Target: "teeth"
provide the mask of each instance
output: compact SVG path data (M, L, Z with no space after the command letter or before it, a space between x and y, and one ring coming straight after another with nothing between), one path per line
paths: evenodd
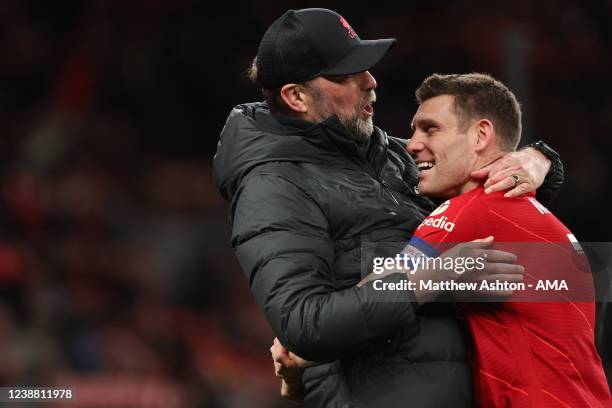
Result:
M419 162L421 163L417 163L417 167L420 171L424 170L428 170L432 168L434 166L434 162Z

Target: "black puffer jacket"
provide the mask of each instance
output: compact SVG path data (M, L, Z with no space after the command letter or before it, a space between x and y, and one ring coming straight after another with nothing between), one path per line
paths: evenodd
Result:
M354 287L361 278L362 244L387 242L404 243L433 206L428 200L413 193L418 178L414 163L405 150L405 141L387 136L378 127L365 148L360 148L344 136L344 128L335 117L307 128L279 122L270 115L264 103L237 106L231 113L222 134L214 162L214 178L222 194L231 204L232 243L255 297L280 341L296 354L310 360L331 362L305 371L306 407L471 407L471 383L464 342L452 305L440 303L417 308L411 291L384 292L385 301L374 301L380 295L370 286ZM391 254L397 247L389 244L386 248ZM385 280L396 281L401 277L392 275Z

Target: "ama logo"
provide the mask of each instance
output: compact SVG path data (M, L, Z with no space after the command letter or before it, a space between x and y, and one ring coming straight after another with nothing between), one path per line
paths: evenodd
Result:
M350 38L354 38L358 35L356 33L349 24L343 17L340 17L340 22L342 26L346 29Z
M447 200L433 211L417 228L417 230L424 226L429 226L440 229L450 232L455 228L455 224L447 219L446 215L435 219L431 217L441 214L447 210L450 206L450 202L451 201Z

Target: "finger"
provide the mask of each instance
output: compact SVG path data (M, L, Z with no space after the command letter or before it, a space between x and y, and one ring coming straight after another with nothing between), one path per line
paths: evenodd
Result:
M475 249L482 249L490 247L493 243L494 239L493 235L488 237L458 244L449 249L443 253L440 257L445 258L449 257L453 258L457 256L470 257L475 257Z
M496 282L494 281L513 283L519 283L523 281L524 279L524 275L522 274L500 274L498 275L492 275L488 276L485 280L488 282Z
M270 350L271 352L272 357L274 361L277 361L282 358L288 358L288 355L284 350L273 346Z
M441 255L442 258L450 257L452 258L457 256L473 258L476 258L476 251L482 249L489 248L493 243L494 237L490 236L483 239L479 239L459 244L458 244Z
M288 353L288 350L278 343L271 347L272 355L274 361L286 366L290 366L293 362Z
M296 365L294 361L286 354L280 354L275 357L274 361L275 361L281 364L286 367L295 367Z
M491 164L490 172L493 177L497 173L505 171L509 169L522 169L526 160L522 153L516 152L511 152L506 154L500 159Z
M282 344L278 338L276 336L273 341L273 343L272 347L273 347L281 352L287 353L288 351Z
M291 359L291 360L295 362L296 367L300 367L304 368L308 366L310 362L310 361L305 360L301 357L292 353L293 352L289 352L289 356Z
M284 380L281 384L281 388L280 393L281 397L285 398L289 398L291 397L291 393L289 388L285 381Z
M510 177L505 177L505 178L498 182L490 186L485 188L485 194L488 194L499 191L504 191L516 187L516 184L514 180Z
M486 189L487 188L503 180L508 177L512 177L514 175L520 175L521 179L525 179L529 177L529 176L522 168L518 167L508 167L495 172L491 170L490 175L484 185Z
M288 355L289 350L284 347L277 338L274 338L273 343L270 349L270 351L272 354L273 358L276 358L277 356L284 355Z
M520 169L520 163L507 157L505 157L489 165L489 177L500 177L499 174L510 169Z
M520 274L524 274L524 267L520 265L507 263L488 263L486 267L482 272L485 276Z
M274 368L275 376L279 377L283 377L282 376L280 373L281 369L282 369L282 365L280 363L276 362L274 362Z
M278 348L280 344L281 343L277 340L279 339L275 337L273 340L272 346L270 347L270 351L273 355L275 352Z
M494 236L488 236L488 237L476 239L471 241L459 244L458 243L458 247L463 248L487 248L491 246L494 240Z
M522 195L526 193L536 191L536 187L530 183L528 182L522 182L517 186L504 194L504 197L517 197Z
M517 256L513 253L500 250L490 249L475 249L473 254L477 257L481 257L485 258L488 263L502 262L503 263L513 263L517 261Z
M521 169L516 169L509 169L499 172L495 173L491 173L491 175L484 185L486 189L508 178L512 179L512 175L518 175L522 178L526 176L519 170Z
M481 238L470 241L468 242L490 243L489 244L493 242L494 238L493 236L489 236L487 237Z
M488 187L502 180L506 175L505 173L510 172L514 173L515 172L519 170L506 168L501 168L495 167L497 168L493 168L489 171L489 175L485 182L485 187Z
M296 355L291 352L289 352L289 357L294 361L296 366L302 368L307 368L311 366L315 365L315 363L304 359Z

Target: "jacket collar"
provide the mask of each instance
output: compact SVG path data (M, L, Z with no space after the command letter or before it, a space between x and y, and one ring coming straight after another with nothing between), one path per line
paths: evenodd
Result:
M313 123L301 119L283 115L273 115L266 111L267 117L258 118L258 122L269 129L265 130L281 133L294 133L305 137L318 139L326 150L338 152L342 155L354 159L365 159L378 174L386 162L386 156L388 148L388 137L386 133L376 126L372 135L364 143L360 144L348 136L348 132L335 114L321 123Z

